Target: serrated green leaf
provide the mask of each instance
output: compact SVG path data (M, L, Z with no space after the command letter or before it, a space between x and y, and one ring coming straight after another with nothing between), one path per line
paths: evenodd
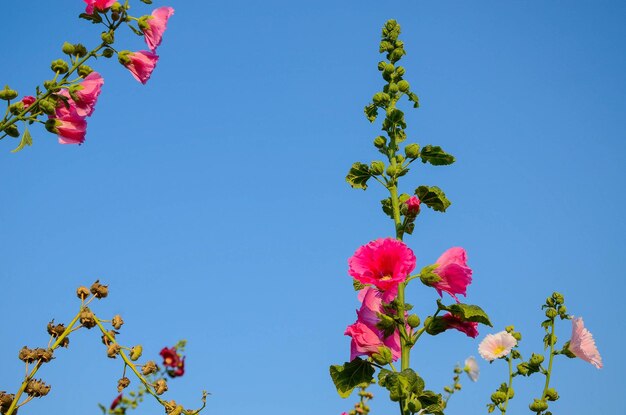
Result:
M393 208L391 198L387 198L382 200L381 201L382 209L384 213L392 219L394 218L393 213Z
M31 146L32 144L32 138L30 133L28 129L26 127L25 129L20 142L18 146L13 150L11 150L12 154L22 150L26 145Z
M427 145L421 149L420 156L423 163L429 163L434 166L449 165L455 162L455 157L447 153L439 146Z
M355 162L352 166L347 176L346 177L346 181L354 188L362 188L363 190L367 189L367 182L371 175L370 169L368 165L360 162Z
M369 121L372 122L376 120L378 113L378 108L375 104L370 104L364 108L364 112Z
M415 393L419 389L423 389L423 380L411 369L406 369L399 373L387 371L385 374L379 374L379 383L389 391L391 401L399 401L408 398L411 393Z
M419 106L419 100L418 96L414 93L413 92L409 92L407 95L408 99L412 102L414 103L414 108L418 108Z
M459 303L445 307L444 309L459 317L465 321L475 322L490 326L492 325L487 314L479 306Z
M452 204L447 198L444 192L439 188L435 186L419 186L415 191L415 193L422 203L426 204L430 208L436 211L445 212L447 208Z
M338 394L343 398L347 398L356 387L365 387L369 385L373 379L374 369L369 363L357 357L350 362L347 362L342 365L336 365L330 366L330 375L336 387Z

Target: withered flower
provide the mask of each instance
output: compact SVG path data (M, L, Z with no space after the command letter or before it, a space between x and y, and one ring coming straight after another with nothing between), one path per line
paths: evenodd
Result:
M166 412L167 415L181 415L184 409L182 406L177 404L174 400L171 400L165 404L165 408Z
M88 307L84 307L80 313L80 322L85 328L90 329L96 326L95 316L94 315Z
M159 395L163 394L164 392L168 390L168 386L166 380L162 378L156 381L153 385L156 394Z
M89 296L90 292L88 288L84 286L79 286L76 292L77 296L77 297L83 301Z
M40 360L44 363L46 363L52 360L53 356L53 349L48 349L38 348L33 351L38 361L39 360Z
M34 351L25 346L19 351L18 356L18 358L23 361L27 363L33 363L36 359L37 361L37 357Z
M14 399L14 394L9 394L4 391L0 391L0 413L5 413L9 408Z
M47 327L47 331L53 338L57 338L63 334L65 330L65 325L63 324L54 325L54 318L52 321L48 323ZM64 347L68 347L69 343L69 337L65 336L67 337L64 337L60 344L60 346Z
M107 356L110 358L116 358L121 348L119 344L113 343L109 345L107 349Z
M158 368L154 361L149 361L143 365L142 368L142 373L143 375L147 375L158 372Z
M26 394L33 397L40 397L44 396L48 394L51 388L50 386L45 384L41 379L37 380L31 379L27 384L25 391Z
M90 291L95 297L99 299L107 297L108 293L108 286L103 285L99 283L99 279L97 281L93 283L90 289Z
M124 322L121 316L118 314L119 315L115 315L112 320L112 326L117 330L119 330L124 323Z
M106 335L108 334L103 334L101 337L102 343L106 345L109 345L111 341L110 338L111 336L114 340L116 338L116 334L119 334L119 332L113 330L109 330L108 333L109 336Z
M130 379L127 377L123 377L118 380L118 387L117 385L118 392L123 392L121 391L130 385Z

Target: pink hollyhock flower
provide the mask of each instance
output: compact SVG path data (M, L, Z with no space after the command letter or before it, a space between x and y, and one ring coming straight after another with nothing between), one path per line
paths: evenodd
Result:
M583 318L572 318L572 334L568 348L574 355L590 363L599 369L603 367L602 360L592 335L584 326Z
M375 286L383 292L382 300L386 302L390 302L396 297L397 293L398 284L405 281L411 271L415 268L416 258L411 249L406 246L403 242L392 238L381 238L360 247L349 260L349 274L358 281L364 284L371 284Z
M351 354L350 361L361 355L366 355L370 356L373 354L378 352L379 347L384 345L379 335L379 331L358 320L353 325L348 326L344 334L352 337L351 346Z
M151 15L152 17L147 20L148 28L144 29L143 31L146 43L152 52L155 52L157 47L161 44L163 34L166 29L168 20L174 13L174 9L171 7L161 7L154 10Z
M477 381L479 377L479 368L478 364L476 360L472 355L465 360L463 369L468 375L473 382Z
M436 262L439 266L433 271L442 279L438 282L432 285L442 297L442 291L448 292L458 303L457 293L466 296L466 292L467 286L472 282L472 270L467 266L466 259L466 253L464 249L459 247L453 247L444 252Z
M94 8L102 11L112 6L117 0L84 0L84 1L87 5L85 10L87 14L93 14L94 10Z
M163 348L160 352L161 357L162 355L163 361L163 365L167 367L177 368L181 361L180 357L177 353L176 348L172 347L173 348Z
M32 96L24 96L21 101L24 105L24 109L26 109L30 107L36 100L36 98Z
M416 215L419 214L421 201L420 200L417 196L411 196L405 203L407 206L407 210L408 214L412 215Z
M362 303L361 309L357 311L357 321L366 325L371 329L378 334L379 339L381 339L384 345L388 347L391 351L394 362L401 356L401 346L399 332L396 330L391 336L385 337L383 332L375 326L380 320L377 314L385 314L382 304L382 293L374 288L368 287L358 292L358 298Z
M159 58L158 55L148 51L139 51L137 52L129 52L123 56L128 57L128 62L123 64L131 73L135 79L144 84L149 80L152 73L155 68Z
M446 330L451 328L455 329L464 333L468 336L473 338L477 337L479 333L477 329L478 323L476 322L463 321L462 319L450 313L448 313L442 316L442 321L445 325Z
M84 117L89 116L93 113L98 97L101 92L101 88L104 83L103 79L98 73L94 71L84 78L83 82L79 84L82 88L78 89L75 93L77 100L75 104L76 111L79 115Z
M49 116L50 120L53 120L50 130L57 134L60 144L82 144L85 139L87 124L85 118L77 114L75 103L70 99L67 107L64 102L59 102L54 115Z
M503 331L494 335L492 334L487 335L479 345L478 351L483 358L490 362L498 358L504 357L510 353L513 347L517 346L517 341L510 333Z
M122 400L123 394L120 393L112 402L110 406L110 410L114 410L119 404Z

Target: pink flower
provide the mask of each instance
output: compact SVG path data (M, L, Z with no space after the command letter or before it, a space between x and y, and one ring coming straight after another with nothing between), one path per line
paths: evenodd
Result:
M128 61L123 63L126 68L129 69L134 78L143 84L144 84L149 80L159 58L158 55L148 51L139 51L137 52L128 52L123 56L128 58Z
M510 353L513 347L517 346L517 340L509 333L505 331L502 331L494 335L492 334L487 335L479 345L478 351L483 358L490 362L498 358L504 357Z
M36 98L32 96L24 96L21 101L24 105L24 109L26 109L30 107L36 100Z
M572 318L572 334L568 348L574 355L590 363L599 369L603 367L602 360L592 335L584 326L583 318Z
M60 101L54 115L50 115L49 117L52 122L49 128L49 130L57 134L60 144L82 144L85 139L87 124L85 118L79 115L76 110L75 104L71 99L68 103L67 107L64 102Z
M94 10L94 8L102 11L112 6L116 1L117 0L83 0L87 5L85 10L87 14L93 14Z
M378 334L379 339L391 350L394 362L401 356L401 346L399 334L397 330L390 336L384 338L384 333L375 326L380 322L379 314L385 314L382 304L382 293L374 288L368 287L358 292L358 298L362 303L361 309L357 311L357 321L366 325Z
M453 247L444 252L436 262L439 266L433 271L442 279L438 282L432 285L442 297L442 291L448 292L458 303L457 293L466 296L466 289L472 280L472 270L467 266L466 259L466 253L464 249L459 247Z
M478 364L476 360L472 355L465 360L463 369L468 375L473 382L475 382L478 380L480 371L479 368Z
M367 325L357 320L353 325L348 326L344 334L352 337L351 346L351 354L350 361L354 360L357 356L364 355L370 356L373 354L378 352L379 348L384 345L379 335L378 330Z
M407 213L414 216L418 214L420 210L420 206L421 202L419 198L416 196L411 196L405 203L407 206Z
M375 286L383 292L382 300L386 302L390 302L396 297L397 293L398 284L405 281L411 271L415 268L416 258L411 249L406 246L403 242L392 238L381 238L360 247L349 260L349 274L358 281L364 284L371 284Z
M445 325L446 330L451 328L455 329L464 333L468 336L473 338L477 337L479 333L477 329L478 323L476 322L463 321L462 319L450 313L448 313L442 316L442 320Z
M152 17L147 20L148 28L144 29L143 31L146 43L152 52L155 52L157 47L161 44L163 34L166 29L168 20L174 13L174 9L170 7L161 7L154 10L151 15Z
M84 78L83 82L79 84L82 88L77 90L75 93L78 99L75 104L77 114L84 117L89 116L93 113L98 97L101 92L101 88L104 83L103 79L98 73L94 71Z

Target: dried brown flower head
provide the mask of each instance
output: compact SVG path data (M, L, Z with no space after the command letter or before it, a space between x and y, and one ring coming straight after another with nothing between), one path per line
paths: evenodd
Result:
M145 375L149 375L158 371L158 368L154 361L149 361L143 365L142 368L142 374Z
M124 322L121 316L118 314L119 315L115 315L112 320L112 326L117 330L119 330L124 323Z
M80 322L85 328L90 329L96 326L95 316L94 315L88 307L84 307L81 312L80 315Z
M40 397L44 396L48 394L51 388L50 386L45 384L41 379L37 380L31 379L27 384L25 389L25 393L30 396L36 397Z
M108 286L103 285L99 283L99 280L95 281L90 288L90 292L97 298L99 299L107 297L108 293Z
M118 387L117 385L118 392L123 392L121 391L130 385L130 379L127 377L123 377L118 380Z
M156 381L153 385L156 394L159 395L163 394L164 392L168 390L168 386L166 380L162 378Z

